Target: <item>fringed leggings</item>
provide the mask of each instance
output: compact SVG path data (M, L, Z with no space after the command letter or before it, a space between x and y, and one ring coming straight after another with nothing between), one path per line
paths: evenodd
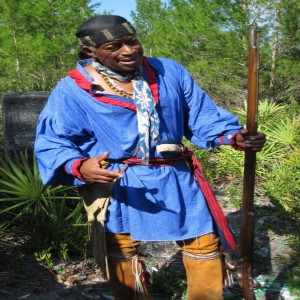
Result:
M214 234L210 233L199 237L177 242L182 250L184 267L186 271L188 291L188 300L219 300L223 299L222 292L222 266L219 250L219 240ZM110 284L111 290L116 300L124 300L151 299L146 289L145 284L139 275L141 274L141 267L137 258L137 254L140 243L139 241L133 241L129 234L116 234L106 233L107 251L110 276Z

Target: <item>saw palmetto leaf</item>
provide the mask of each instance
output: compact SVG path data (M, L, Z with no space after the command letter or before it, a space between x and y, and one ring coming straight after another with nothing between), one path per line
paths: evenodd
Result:
M31 164L27 157L21 153L19 160L15 161L8 157L4 160L1 161L0 172L0 192L2 196L0 202L2 207L0 214L9 213L14 215L12 222L19 218L30 211L34 218L38 213L48 211L52 204L52 210L55 210L53 206L57 204L57 201L64 201L67 199L74 199L79 200L78 196L69 195L68 192L75 187L56 186L54 187L44 185L41 180L38 171L34 157Z

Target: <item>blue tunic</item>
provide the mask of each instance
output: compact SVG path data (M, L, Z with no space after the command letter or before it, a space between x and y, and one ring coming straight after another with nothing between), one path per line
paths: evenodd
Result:
M137 125L136 112L128 108L99 101L77 85L72 77L68 76L61 80L52 92L39 118L35 146L35 152L41 178L45 184L82 185L86 183L72 175L72 165L78 159L98 156L106 151L110 151L108 170L121 169L123 165L119 160L131 157L138 144L139 137ZM115 184L107 215L106 230L115 233L130 233L133 239L149 241L162 241L181 240L202 235L213 231L213 222L202 193L183 160L171 166L155 166L133 165L128 167L123 177ZM232 135L241 128L235 116L213 103L209 97L194 81L189 73L180 64L168 59L148 58L148 63L155 72L159 95L159 103L156 107L160 118L159 143L179 144L184 136L200 148L211 149L222 144L230 144ZM91 59L78 62L77 68L88 81L94 81L83 67L91 63ZM132 104L132 100L119 96L103 94L97 91L90 91L122 102ZM155 146L152 142L150 149L150 158L164 157L155 151ZM144 70L144 79L149 80L146 70Z

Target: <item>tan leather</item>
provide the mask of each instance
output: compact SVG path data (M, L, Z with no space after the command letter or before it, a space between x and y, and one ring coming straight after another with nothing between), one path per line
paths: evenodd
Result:
M109 184L94 183L90 184L87 184L79 188L79 192L83 200L84 206L87 213L87 217L90 228L90 235L93 253L94 257L102 275L105 279L109 279L109 275L107 257L106 253L105 232L104 226L105 222L107 209L109 204L112 191L114 183Z
M138 248L140 244L138 241L133 241L128 234L116 234L106 233L108 260L110 279L110 285L111 291L116 300L135 300L135 288L136 278L134 274L135 270L136 262L129 258L134 257L137 253ZM148 295L144 295L143 299L151 299ZM137 268L140 273L140 264L138 262ZM145 291L146 291L145 285L144 287Z
M132 271L132 261L122 262L117 262L109 259L110 286L111 291L116 300L135 300L135 277Z
M208 254L208 260L205 260L204 255L218 251L219 247L219 239L213 234L209 234L196 238L178 242L183 251L196 255L194 259L189 258L183 255L183 262L186 270L188 291L188 300L223 300L223 286L222 282L223 278L222 264L220 258L209 259L211 258ZM202 254L198 257L202 259L197 259L197 254Z
M79 189L81 197L82 197L84 202L84 206L87 212L88 222L92 222L96 220L104 225L105 220L105 216L109 202L111 196L114 183L110 184L92 183L94 184L88 184L83 186Z
M200 260L189 258L183 255L183 262L186 270L188 290L188 300L222 300L223 284L222 285L223 276L221 258L212 258L210 254L218 251L219 247L219 239L213 234L208 234L203 236L196 238L178 242L184 252L188 252L196 257L199 253ZM136 300L135 295L135 277L132 268L132 261L120 261L123 255L124 260L136 255L140 242L131 240L130 235L124 234L116 234L106 233L110 278L110 282L111 290L116 300ZM119 262L111 253L120 255ZM143 299L151 299L149 295ZM204 258L207 253L207 260Z

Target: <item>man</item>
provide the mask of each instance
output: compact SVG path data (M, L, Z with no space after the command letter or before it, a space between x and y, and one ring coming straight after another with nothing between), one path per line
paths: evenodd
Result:
M256 137L247 138L247 131L241 128L236 117L214 104L208 96L193 80L188 72L179 64L169 59L147 58L143 56L143 49L136 36L135 30L127 20L119 16L109 16L105 15L92 18L83 23L75 33L81 42L79 55L81 59L74 70L56 86L40 116L37 128L35 151L42 180L46 184L80 185L85 199L92 198L92 203L99 199L107 199L93 209L93 216L97 210L106 212L105 224L107 256L111 289L116 299L127 300L135 299L140 281L141 268L138 263L137 252L140 241L177 241L182 248L183 260L187 275L188 300L222 299L222 272L220 256L220 249L235 247L231 233L204 177L199 164L189 150L184 148L181 143L184 136L201 148L210 149L225 144L242 149L248 146L258 152L263 146L266 137L260 133ZM142 284L143 296L148 299L147 292Z

